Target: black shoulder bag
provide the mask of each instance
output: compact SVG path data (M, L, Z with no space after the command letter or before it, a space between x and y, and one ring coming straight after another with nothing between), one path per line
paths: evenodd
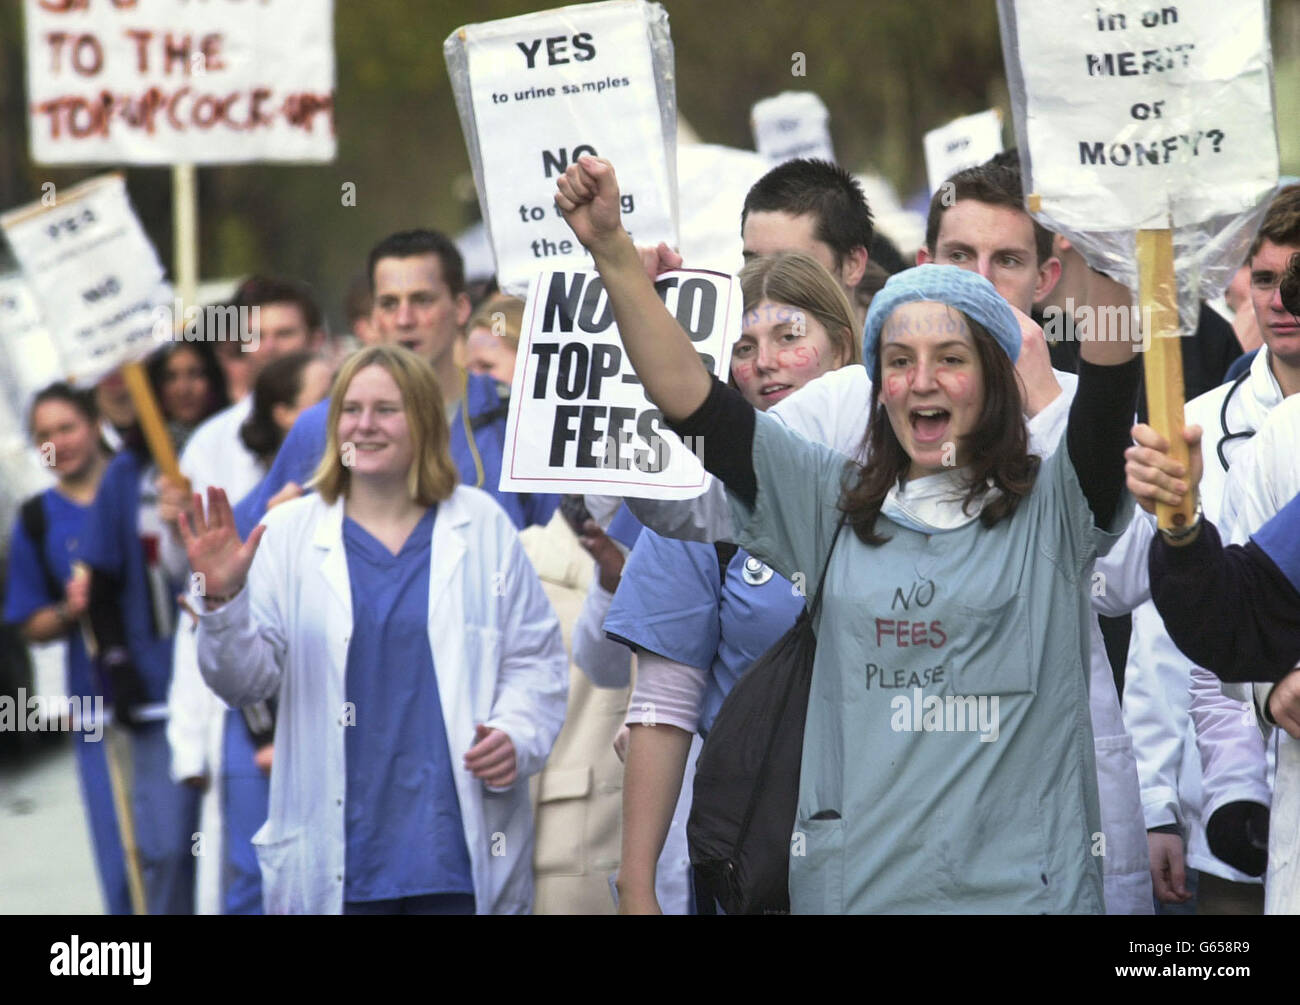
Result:
M724 701L698 756L687 836L700 913L717 913L708 909L716 904L727 914L789 914L790 906L788 887L790 845L796 813L801 769L803 739L816 647L813 623L819 608L827 569L845 520L840 519L812 603L804 607L793 626L741 677Z

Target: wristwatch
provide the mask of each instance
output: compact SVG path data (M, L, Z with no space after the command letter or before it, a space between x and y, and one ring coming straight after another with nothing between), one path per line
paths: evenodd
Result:
M1184 542L1189 538L1193 536L1200 530L1203 514L1202 504L1198 494L1197 501L1192 520L1183 527L1170 529L1160 528L1160 532L1168 543L1176 545Z

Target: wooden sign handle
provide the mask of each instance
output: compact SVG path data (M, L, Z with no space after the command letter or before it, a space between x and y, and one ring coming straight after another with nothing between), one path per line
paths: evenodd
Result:
M177 456L160 409L152 391L144 364L140 362L133 362L122 365L122 374L135 408L136 414L152 457L160 471L180 484L187 484L179 469Z
M1146 397L1149 424L1171 444L1170 456L1189 467L1189 449L1182 436L1184 392L1172 230L1138 230L1136 253L1139 278L1139 301L1142 319L1149 327L1144 336L1147 341L1144 364ZM1193 518L1196 505L1194 493L1188 493L1179 507L1157 503L1157 521L1160 529L1173 530L1187 526Z

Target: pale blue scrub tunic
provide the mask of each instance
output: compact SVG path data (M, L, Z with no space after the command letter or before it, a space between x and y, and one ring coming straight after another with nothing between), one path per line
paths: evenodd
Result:
M1092 560L1111 546L1129 520L1131 498L1125 495L1108 533L1098 530L1065 448L1044 461L1034 488L1012 516L990 530L978 522L929 536L880 517L876 528L892 540L873 548L846 531L834 550L817 627L818 646L804 742L801 781L790 863L791 904L795 913L1103 912L1102 861L1092 852L1101 831L1087 691L1089 578ZM752 510L731 495L738 542L782 573L815 584L836 529L844 458L759 413L751 453L759 491Z
M790 628L804 605L804 597L784 578L739 549L730 558L723 583L717 550L713 544L672 540L644 528L632 550L604 624L606 635L708 673L697 729L706 736L727 694L748 668Z

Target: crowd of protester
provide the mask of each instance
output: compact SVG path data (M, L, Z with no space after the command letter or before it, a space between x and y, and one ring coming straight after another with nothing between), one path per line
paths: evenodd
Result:
M804 583L824 582L790 866L790 908L797 913L884 912L1259 913L1300 910L1293 844L1300 839L1300 710L1296 493L1300 322L1279 291L1300 242L1300 185L1276 192L1232 290L1233 322L1204 307L1196 334L1183 340L1194 470L1180 467L1142 417L1140 344L1134 339L1048 340L1043 312L1127 306L1135 297L1026 212L1017 159L1004 156L957 174L934 195L914 268L880 232L858 184L838 166L798 158L771 169L744 198L743 316L726 382L711 378L653 288L655 274L691 264L670 248L636 248L621 225L616 165L585 156L560 176L555 202L601 274L625 349L650 398L677 433L706 438L710 488L690 502L512 493L498 489L524 303L495 291L472 303L460 253L447 235L416 228L379 239L343 300L350 333L331 337L314 291L296 280L258 275L241 283L231 302L257 325L252 353L203 341L166 343L148 362L148 376L179 458L180 478L159 471L116 374L89 391L55 383L35 396L27 416L33 446L50 445L55 484L25 504L9 543L4 616L32 643L66 639L66 694L101 698L121 752L78 730L75 761L107 913L689 913L702 908L684 838L696 754L731 689L805 609ZM987 700L994 716L981 733L948 731L898 707L934 696ZM1200 505L1192 527L1167 534L1147 511L1195 491ZM1230 614L1207 583L1259 599ZM130 801L113 801L117 757L129 766Z

